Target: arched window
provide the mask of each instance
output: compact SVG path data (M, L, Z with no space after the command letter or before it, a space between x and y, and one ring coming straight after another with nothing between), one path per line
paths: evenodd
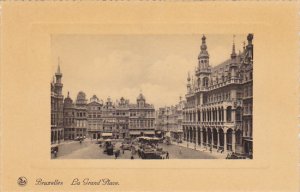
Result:
M238 145L242 143L241 140L242 139L241 136L241 131L239 130L237 130L235 134L236 136L236 144L238 144Z
M208 87L208 80L209 82L208 77L204 77L203 80L203 85L204 87Z
M227 106L226 113L226 118L227 122L231 122L231 116L232 108L230 105L228 108Z
M238 107L236 110L236 121L241 121L242 119L242 111L241 107Z

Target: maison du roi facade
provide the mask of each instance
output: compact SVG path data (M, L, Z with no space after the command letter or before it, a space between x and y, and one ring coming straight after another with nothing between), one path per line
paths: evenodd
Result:
M203 34L200 54L198 57L198 64L192 79L188 73L187 83L186 104L183 110L183 124L184 140L188 142L188 145L224 153L233 152L252 157L253 150L252 146L253 138L252 118L253 94L253 34L248 34L247 39L248 43L244 46L243 51L236 53L235 48L235 44L232 45L232 52L228 60L216 66L212 67L209 62L209 55L206 43L206 38Z
M80 91L77 95L75 102L70 98L69 92L65 100L62 94L62 89L63 85L61 81L62 77L62 73L60 71L59 65L51 84L51 143L58 143L64 140L71 140L80 137L87 136L94 139L97 139L104 136L118 139L119 138L130 138L143 135L148 136L155 136L155 127L154 123L155 119L155 110L153 105L146 103L146 99L142 93L138 95L136 103L132 103L122 97L119 101L114 102L109 98L104 102L93 95L88 102L85 92Z

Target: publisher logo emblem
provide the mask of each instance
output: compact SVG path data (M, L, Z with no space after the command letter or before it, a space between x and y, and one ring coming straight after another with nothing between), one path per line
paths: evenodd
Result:
M20 177L19 177L17 181L17 182L19 185L20 186L25 186L27 184L27 180L26 177L22 177L24 176Z

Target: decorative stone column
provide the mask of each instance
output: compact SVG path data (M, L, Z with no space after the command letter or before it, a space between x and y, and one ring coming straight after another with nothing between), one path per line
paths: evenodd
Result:
M200 122L203 122L202 111L200 109Z
M214 142L214 136L213 132L214 133L212 128L211 135L211 140L212 138L211 143L211 147L213 150Z
M208 137L208 129L206 129L206 147L208 147L208 142L209 144Z
M227 152L227 131L228 130L224 131L224 152Z
M220 138L219 129L217 129L217 151L219 148L220 142Z
M234 122L235 122L236 118L236 110L233 110L232 108L231 113L231 121Z
M236 153L235 152L236 144L236 139L235 132L233 129L232 134L232 152Z
M200 147L203 147L203 131L201 126L200 129Z
M187 128L187 142L189 142L190 138L190 131L188 126Z
M226 122L227 122L227 115L226 108L222 111L224 111L223 116L223 121Z
M197 148L198 142L198 127L195 127L195 132L196 136L195 143L195 150Z
M55 133L55 143L58 143L58 130L56 130Z

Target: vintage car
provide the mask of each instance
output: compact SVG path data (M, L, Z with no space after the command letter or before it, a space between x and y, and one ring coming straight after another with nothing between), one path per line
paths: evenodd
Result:
M107 154L108 155L113 155L114 153L114 145L112 143L111 139L106 139L104 142L104 146L105 148L103 152Z
M142 150L140 154L142 159L162 159L162 152L153 150Z
M80 136L77 137L73 140L77 141L84 140L86 138L84 137L78 137Z
M131 149L131 145L126 143L124 143L121 145L121 149L124 150L130 150Z

